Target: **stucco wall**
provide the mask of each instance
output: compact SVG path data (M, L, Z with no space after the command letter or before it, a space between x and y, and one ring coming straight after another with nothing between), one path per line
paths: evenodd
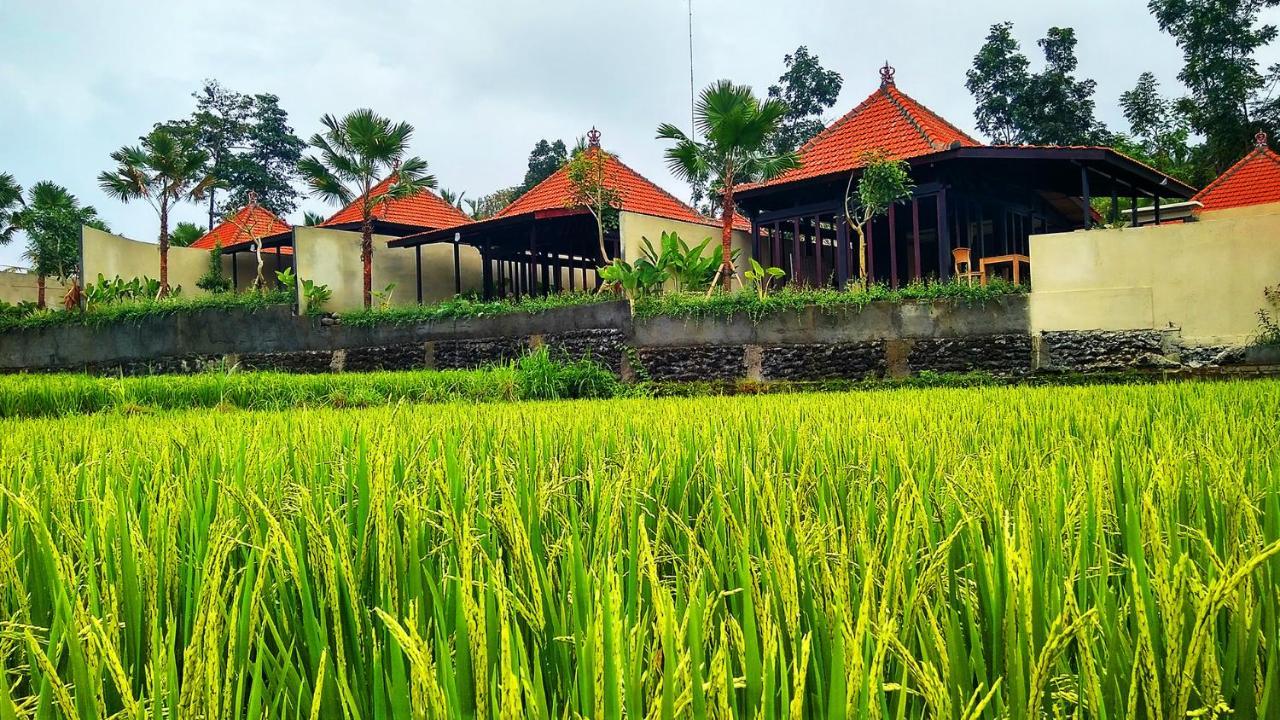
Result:
M328 286L333 296L324 309L336 312L363 307L363 277L360 256L360 233L311 227L294 228L294 244L298 277ZM392 305L416 305L416 274L415 255L412 249L387 247L390 236L375 235L372 267L372 288L378 293L392 283L396 284L392 297ZM455 293L453 254L452 244L422 247L423 302L433 302L452 297ZM478 251L463 246L460 250L463 292L482 289L481 263Z
M720 225L701 225L623 211L619 215L619 230L624 261L632 262L643 255L643 239L648 238L655 250L660 250L662 233L675 231L687 243L693 247L709 237L713 240L704 252L719 251L721 232ZM751 255L750 233L735 229L733 233L732 248L739 250L737 265L739 273L748 268Z
M0 302L15 304L22 302L36 302L38 293L37 288L37 276L33 274L6 270L0 272ZM46 305L51 308L59 308L67 287L54 278L46 278Z
M1031 320L1034 332L1069 330L1181 330L1182 341L1195 344L1247 344L1257 334L1257 311L1264 305L1263 288L1280 284L1280 213L1251 213L1211 215L1193 223L1033 236L1031 240L1032 277Z
M82 229L83 247L82 264L85 283L95 282L99 273L109 280L117 276L125 280L142 277L159 278L159 244L138 241L86 227ZM168 279L171 287L180 287L185 295L204 294L202 290L196 287L196 282L206 271L208 263L208 251L194 248L170 247L168 254Z
M1226 209L1202 211L1199 215L1199 219L1208 220L1228 219L1266 215L1275 215L1280 214L1280 203L1267 203Z

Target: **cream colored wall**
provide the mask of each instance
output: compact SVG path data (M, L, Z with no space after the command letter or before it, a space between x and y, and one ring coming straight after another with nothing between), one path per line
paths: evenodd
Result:
M0 272L0 302L15 304L22 302L36 302L38 297L37 278L36 274L6 270ZM66 285L53 278L46 278L46 305L50 308L60 308L62 299L66 291Z
M1231 219L1236 218L1280 214L1280 202L1214 210L1200 212L1200 218L1206 220Z
M643 238L647 238L655 249L660 249L661 233L674 231L689 245L697 245L707 238L712 238L712 242L704 252L720 248L721 225L702 225L624 211L620 213L619 228L624 261L633 262L643 255ZM751 255L751 244L749 231L733 230L732 247L738 251L737 268L739 273L748 268Z
M325 309L336 312L363 307L363 276L360 258L360 233L311 227L294 228L294 243L298 277L328 286L333 295ZM374 249L372 265L372 283L374 291L380 291L392 283L396 283L391 304L399 306L416 304L416 268L414 251L410 248L390 248L385 245L391 237L374 235ZM455 295L453 253L451 244L423 246L422 255L423 303L440 301ZM482 272L479 252L463 245L460 249L463 292L482 289Z
M142 277L159 278L159 244L138 241L86 227L83 230L83 244L82 263L85 284L95 282L99 273L109 280L117 276L125 280ZM208 251L194 248L170 247L168 254L168 279L171 287L180 287L185 295L204 294L195 284L208 268Z
M1195 344L1244 344L1250 342L1258 331L1256 312L1264 306L1263 288L1280 284L1280 213L1246 215L1207 216L1198 222L1137 228L1085 231L1032 237L1030 251L1032 271L1031 322L1035 331L1070 330L1180 329L1183 340Z

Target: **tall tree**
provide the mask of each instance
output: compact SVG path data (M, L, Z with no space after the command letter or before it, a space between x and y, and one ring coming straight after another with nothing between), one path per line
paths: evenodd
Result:
M786 116L787 106L782 101L770 98L762 101L756 97L750 87L719 80L703 90L695 107L695 123L702 139L696 141L672 124L661 124L657 131L657 138L675 142L664 154L673 173L690 182L709 177L712 190L721 195L722 259L717 275L728 289L736 275L732 259L732 234L735 208L734 185L770 179L800 165L795 152L773 152L774 138Z
M1262 127L1258 121L1274 118L1265 106L1270 104L1259 94L1268 82L1259 71L1255 52L1277 38L1276 25L1259 22L1259 14L1265 9L1280 6L1280 0L1149 0L1148 6L1161 28L1173 38L1183 53L1184 65L1178 76L1191 94L1178 103L1194 130L1204 136L1208 161L1216 172L1224 171L1252 146L1257 130L1276 130L1274 126ZM1261 110L1257 118L1254 114L1255 108Z
M184 200L200 201L216 181L207 171L208 155L182 134L175 134L164 128L156 128L143 138L140 146L125 146L110 156L118 164L115 170L102 172L97 180L104 192L126 203L135 200L145 201L157 212L160 223L159 243L160 249L160 296L168 295L169 214L173 207Z
M14 224L26 234L27 242L24 257L30 264L37 277L37 306L42 309L46 306L45 289L48 276L64 280L75 274L79 264L81 230L82 226L90 226L105 231L109 231L92 206L82 206L77 198L64 187L53 182L43 181L30 187L24 207L14 215Z
M985 43L974 58L972 67L967 73L966 86L976 102L975 117L977 129L997 144L1013 144L1019 141L1021 133L1020 117L1023 98L1030 80L1029 62L1012 33L1013 25L1010 21L992 25Z
M542 138L534 147L529 156L527 170L517 195L523 194L534 187L553 174L568 162L568 152L565 144L561 139L550 143Z
M617 225L618 212L621 208L621 196L616 186L610 183L608 173L610 156L598 145L599 133L593 129L591 144L587 151L578 153L569 162L567 173L571 190L570 205L588 208L597 225L599 250L602 264L608 264L610 260L605 243L605 231Z
M360 199L361 223L361 257L363 268L363 296L366 309L372 305L372 288L373 220L380 207L391 200L407 198L436 185L436 179L429 174L426 161L416 156L405 157L415 128L406 122L395 123L369 109L358 109L339 119L327 114L320 120L327 130L313 136L309 143L319 153L306 156L299 162L299 169L316 196L345 206ZM387 177L393 178L385 193L371 198L371 189Z
M229 90L215 80L206 80L200 91L195 93L196 108L191 117L159 125L186 138L209 155L209 173L218 182L208 193L209 226L216 224L218 217L245 205L251 192L256 193L260 204L278 214L288 214L296 207L298 194L292 183L296 176L296 166L306 145L289 126L287 113L280 107L278 97L272 94L247 95ZM228 192L219 204L217 200L217 189L224 189Z
M0 173L0 246L8 243L16 233L17 229L12 220L14 214L19 210L22 203L23 188L17 182L13 175L6 173Z
M469 199L465 200L468 207L470 216L475 220L480 220L492 217L520 196L520 186L514 186L500 189L476 199Z
M822 114L835 105L843 84L842 76L838 72L826 69L821 65L819 58L802 45L793 53L784 56L785 70L776 83L768 88L768 97L785 103L788 110L772 142L773 153L779 154L796 151L806 142L824 129Z
M1122 148L1132 152L1158 169L1193 184L1204 184L1210 180L1194 162L1193 151L1189 141L1189 126L1185 117L1174 103L1163 96L1154 73L1144 72L1139 77L1134 88L1121 94L1120 104L1137 148ZM1116 138L1117 144L1123 144L1123 140Z

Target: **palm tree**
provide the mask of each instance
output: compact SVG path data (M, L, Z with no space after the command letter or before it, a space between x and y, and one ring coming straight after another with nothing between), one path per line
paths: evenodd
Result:
M12 215L13 225L24 232L28 240L24 258L29 261L37 276L37 307L45 308L46 277L52 276L61 279L69 278L75 273L79 262L79 244L82 225L109 231L92 206L82 206L77 198L64 187L53 182L43 181L30 187L24 207Z
M23 203L22 196L23 189L16 181L13 175L6 173L0 173L0 245L5 245L11 241L17 229L13 222L13 216Z
M138 199L146 201L158 213L160 222L160 296L168 295L169 214L172 207L184 200L199 200L215 185L215 180L207 171L207 154L186 140L163 128L156 128L142 139L141 146L125 146L110 155L117 164L115 171L103 171L98 178L100 187L108 194L126 203Z
M704 140L696 141L673 124L665 123L658 127L658 138L676 142L665 153L668 165L674 174L689 182L710 179L713 189L721 194L722 262L717 276L728 290L736 273L732 261L732 229L735 212L734 185L767 180L799 166L797 155L792 152L771 155L772 140L787 112L787 105L776 99L759 100L749 87L721 79L703 90L695 107L696 128Z
M303 225L311 227L318 226L325 222L327 218L321 214L310 211L304 211L304 216Z
M363 268L363 294L365 308L372 305L372 283L373 223L378 207L391 200L407 198L436 185L435 178L427 173L427 161L417 157L405 157L414 128L406 122L394 123L369 109L358 109L339 119L327 114L321 119L326 131L313 135L309 144L320 153L306 156L299 162L299 169L314 195L345 206L361 198L361 256ZM374 198L370 191L387 176L393 178L386 192Z
M448 204L460 210L462 210L466 195L465 191L458 192L447 188L441 188L439 191L440 197Z
M177 224L171 234L170 239L170 245L174 247L189 247L207 233L204 228L192 222L183 221Z

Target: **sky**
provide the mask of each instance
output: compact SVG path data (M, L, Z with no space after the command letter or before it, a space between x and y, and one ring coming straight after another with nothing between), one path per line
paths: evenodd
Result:
M684 198L688 189L667 171L655 129L661 121L689 126L689 0L601 0L352 2L348 0L175 2L171 0L0 0L0 172L12 172L25 187L43 179L61 183L98 211L116 233L154 242L159 221L146 203L123 204L98 190L96 176L111 167L109 153L136 140L156 122L187 116L194 106L191 94L209 77L240 93L276 93L297 134L305 140L319 129L319 117L366 107L416 127L411 150L428 161L441 186L475 197L522 181L530 148L541 138L573 140L595 125L605 147L651 180ZM1154 71L1170 96L1179 93L1180 52L1149 15L1145 0L1080 0L1050 3L1039 0L788 0L692 0L694 79L698 89L721 77L752 85L760 95L783 73L783 56L804 44L845 81L839 101L825 120L834 120L878 87L878 69L886 60L896 67L898 87L975 136L972 100L964 86L965 73L992 23L1008 20L1035 68L1041 60L1035 42L1052 26L1072 26L1078 31L1080 76L1097 80L1098 116L1113 129L1127 130L1116 101L1144 70ZM337 208L307 197L289 221L299 221L305 209L329 215ZM0 265L21 264L21 238L0 250ZM207 221L200 207L185 203L173 220ZM1280 47L1259 55L1262 67L1280 60ZM1268 22L1280 22L1280 11L1269 11Z

